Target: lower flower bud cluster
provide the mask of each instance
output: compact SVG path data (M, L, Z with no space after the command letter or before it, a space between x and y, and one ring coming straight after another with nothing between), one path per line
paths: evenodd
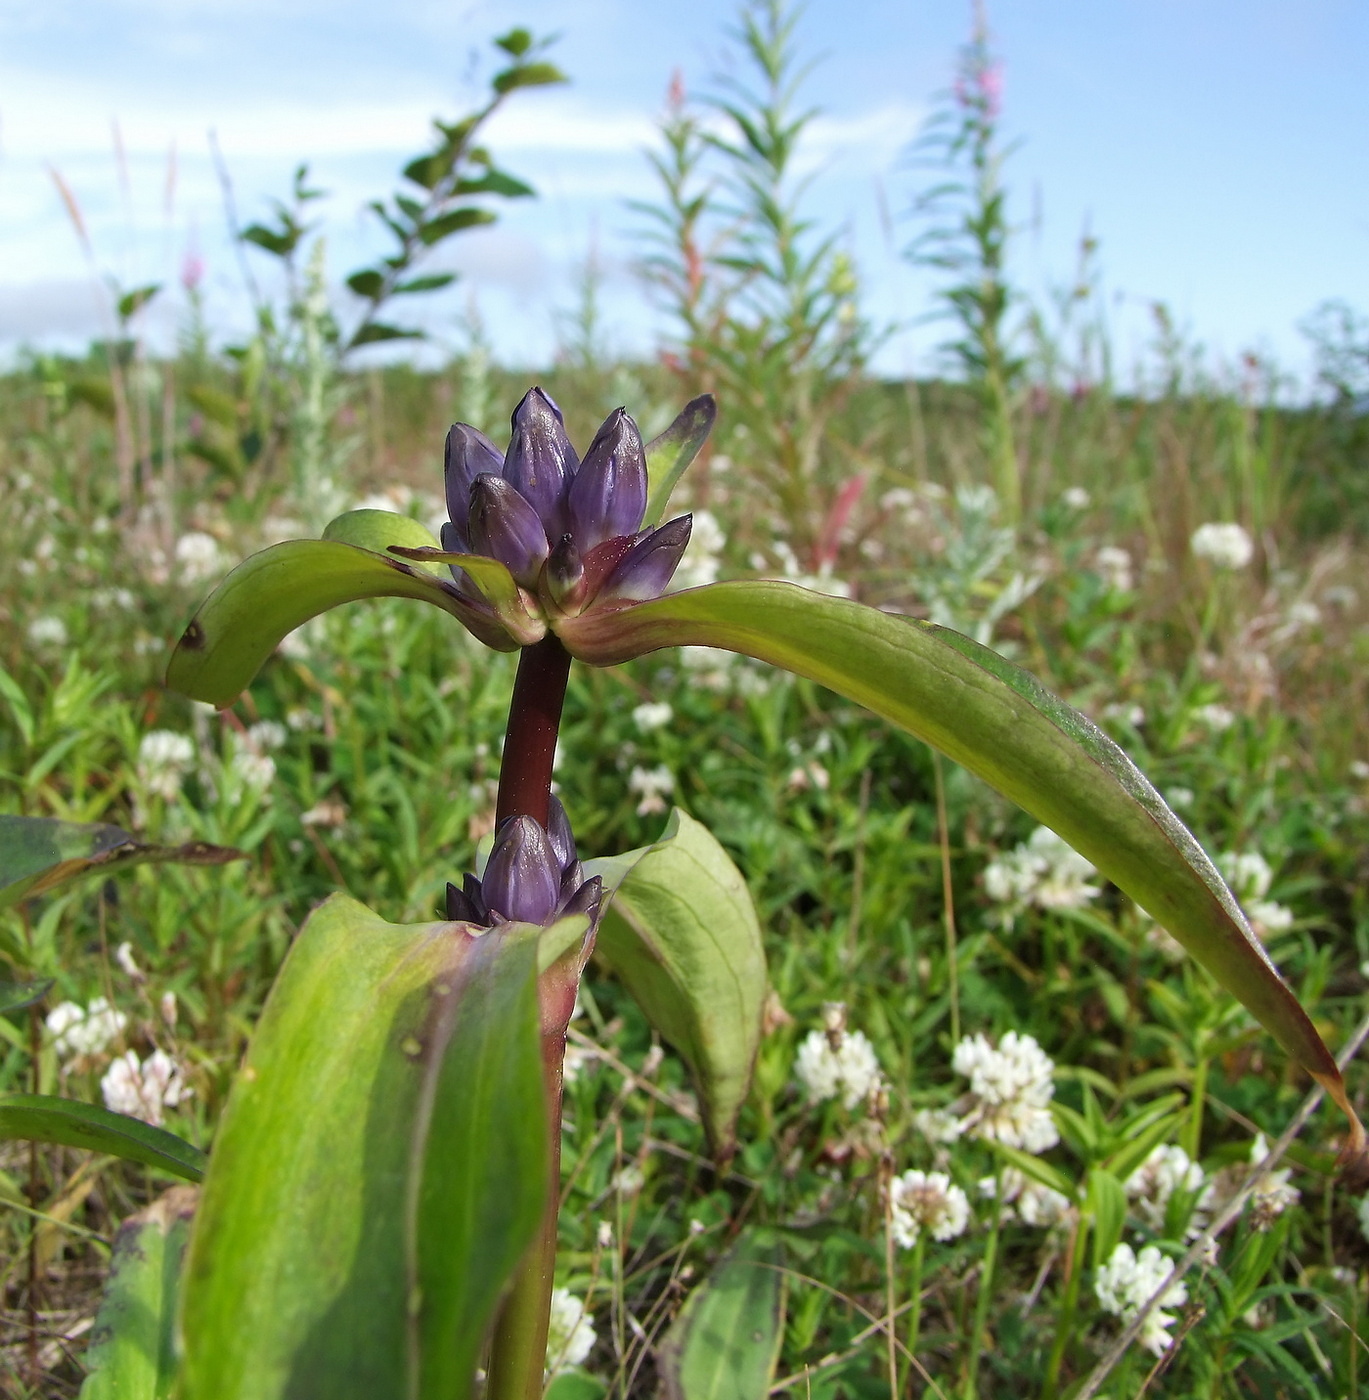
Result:
M593 925L597 920L602 892L601 877L585 878L567 816L559 799L552 795L547 828L528 815L508 818L499 826L482 878L467 872L460 888L448 882L446 894L446 918L489 928L505 922L520 922L546 926L561 918L585 913Z

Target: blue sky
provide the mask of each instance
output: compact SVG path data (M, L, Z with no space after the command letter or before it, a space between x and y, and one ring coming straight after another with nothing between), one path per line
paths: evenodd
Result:
M630 268L631 200L655 193L644 157L673 70L700 92L729 60L735 1L528 0L516 6L479 0L392 0L385 6L340 0L0 0L0 343L78 343L101 327L96 283L50 178L55 167L79 199L101 269L129 284L174 278L188 245L205 257L212 321L227 329L245 308L205 133L216 130L244 217L259 216L302 159L331 194L325 209L330 271L339 278L380 245L361 208L425 142L431 115L456 116L481 90L489 37L517 22L561 36L553 54L574 83L513 102L488 135L504 165L535 183L542 198L510 206L497 229L461 239L452 259L463 279L431 313L438 345L459 345L464 311L474 301L503 360L545 362L591 246L603 265L606 332L624 350L650 345L656 323ZM989 19L1006 67L1005 130L1021 142L1009 163L1017 279L1039 298L1071 278L1080 231L1095 235L1120 361L1130 363L1150 334L1149 303L1162 299L1219 360L1259 347L1295 370L1306 364L1298 320L1331 296L1369 307L1369 193L1363 135L1369 128L1369 7L1354 0L990 0ZM817 60L805 93L822 112L803 159L813 176L808 210L855 254L871 315L910 324L928 309L929 283L897 255L914 230L904 217L917 185L903 155L949 75L970 20L963 0L810 2L798 25L802 50ZM917 323L888 341L884 367L925 370L938 329ZM121 132L123 179L111 122Z

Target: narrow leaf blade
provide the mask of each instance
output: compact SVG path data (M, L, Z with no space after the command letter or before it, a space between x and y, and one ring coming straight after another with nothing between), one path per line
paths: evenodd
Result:
M215 865L246 858L242 851L203 843L191 843L173 848L147 844L111 824L72 823L54 819L0 815L0 909L49 891L69 881L91 873L102 874L140 863L169 863Z
M53 1143L104 1153L161 1170L188 1181L197 1182L203 1178L207 1160L204 1153L174 1134L135 1118L90 1104L45 1095L21 1094L0 1097L0 1141L15 1139Z
M572 654L595 664L611 664L670 644L711 645L753 656L815 680L933 745L1056 831L1145 909L1254 1014L1291 1056L1323 1084L1358 1127L1333 1058L1259 943L1209 857L1117 745L1029 674L982 646L946 629L775 581L719 583L612 612L595 610L557 625Z

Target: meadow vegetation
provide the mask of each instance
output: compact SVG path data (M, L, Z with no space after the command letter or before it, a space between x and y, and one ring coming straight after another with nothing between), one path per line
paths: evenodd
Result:
M559 402L578 444L620 403L652 434L695 392L718 395L718 429L673 501L695 524L677 587L728 577L778 576L955 627L1018 660L1116 737L1218 861L1273 956L1334 1050L1364 1017L1369 973L1369 431L1366 327L1342 307L1316 319L1325 382L1298 396L1261 360L1213 366L1157 311L1153 354L1125 378L1112 365L1090 247L1067 294L1043 307L1008 286L995 250L1010 234L993 63L982 34L963 60L934 152L949 182L915 255L942 259L955 374L891 383L866 369L878 336L838 242L806 224L791 163L806 120L792 14L758 2L743 10L736 83L697 107L678 90L664 119L657 198L641 219L644 284L673 313L673 335L651 362L606 358L589 322L537 376L496 366L479 346L438 370L366 360L329 310L322 237L303 232L292 287L245 346L225 347L200 317L192 268L180 350L163 356L141 341L138 305L85 357L28 354L0 379L0 812L111 822L161 842L212 841L247 855L223 868L146 867L30 901L0 915L0 980L54 979L42 1004L0 1017L0 1092L57 1092L138 1112L209 1148L227 1087L290 940L317 901L343 888L392 921L428 920L493 823L494 785L514 666L438 615L394 602L356 604L300 628L235 707L218 714L163 689L168 648L204 594L244 555L363 502L440 521L442 436L459 419L504 440L503 417L535 377ZM1366 1365L1369 1214L1334 1171L1341 1122L1324 1106L1273 1171L1259 1161L1312 1087L1252 1019L1089 865L973 778L820 687L726 653L684 649L572 674L556 780L585 853L619 851L655 840L672 804L705 821L745 873L763 922L772 991L736 1160L714 1172L686 1073L610 976L591 970L572 1029L563 1145L560 1280L550 1361L557 1398L654 1394L660 1350L684 1302L747 1224L768 1226L785 1283L785 1320L770 1393L812 1396L1070 1394L1198 1229L1246 1182L1248 1207L1114 1367L1104 1394L1195 1396L1358 1396ZM0 1389L15 1396L74 1396L114 1230L170 1183L112 1158L0 1144ZM1369 1082L1353 1063L1346 1076L1361 1113Z

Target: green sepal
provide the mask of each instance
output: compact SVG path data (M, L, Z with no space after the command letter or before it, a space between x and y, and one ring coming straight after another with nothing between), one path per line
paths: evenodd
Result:
M649 490L649 497L641 528L655 527L660 524L675 486L684 472L695 459L710 433L716 417L716 402L712 395L705 394L690 401L666 430L645 445Z

